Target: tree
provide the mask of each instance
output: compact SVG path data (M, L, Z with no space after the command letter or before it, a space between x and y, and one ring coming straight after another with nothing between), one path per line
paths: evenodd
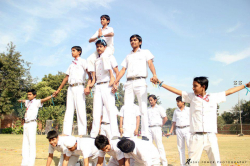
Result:
M241 110L242 123L250 123L250 101L241 100L240 103L240 107L239 104L236 104L234 107L233 106L231 111L235 118L233 119L238 120L238 122L240 122L239 117L240 119L240 112Z
M234 122L235 118L235 116L230 112L228 112L224 111L221 115L221 116L224 120L226 124L232 124Z
M168 108L166 111L167 116L168 118L168 122L167 120L166 124L169 124L167 125L171 124L174 112L174 110L177 108Z
M12 42L7 46L7 53L4 52L0 54L0 81L1 79L0 86L0 114L1 118L0 119L3 119L5 114L11 114L17 106L17 101L31 86L33 82L32 77L31 77L29 72L30 68L30 63L24 61L21 57L22 56L19 52L15 51L15 44L14 46Z
M220 129L221 131L223 128L226 124L226 123L223 118L222 116L217 116L217 125Z

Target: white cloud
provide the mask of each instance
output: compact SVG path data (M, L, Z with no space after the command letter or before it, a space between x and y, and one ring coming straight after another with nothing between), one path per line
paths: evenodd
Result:
M53 37L51 39L54 44L57 45L59 44L66 39L68 35L66 31L63 29L57 29L52 33L51 37Z
M6 52L7 51L6 47L7 49L7 44L11 42L11 41L14 42L15 41L15 37L12 35L10 35L6 34L8 35L0 33L1 38L0 43L0 52Z
M212 81L211 82L212 85L216 86L220 84L223 80L224 79L219 78L219 79Z
M241 27L241 23L238 22L235 26L231 27L226 30L226 33L230 33L235 31L236 30Z
M219 52L215 53L215 56L211 58L211 60L218 61L226 64L227 65L235 62L246 58L250 56L250 47L246 49L239 53L233 54L228 53L230 52Z

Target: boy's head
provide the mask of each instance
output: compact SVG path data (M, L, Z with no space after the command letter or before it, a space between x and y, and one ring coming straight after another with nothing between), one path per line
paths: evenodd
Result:
M56 147L58 143L58 137L59 139L57 131L53 130L51 131L49 131L47 135L47 139L48 139L50 144L54 147Z
M67 136L65 139L64 145L69 151L73 151L77 149L77 142L76 137L72 136Z
M130 39L130 43L132 48L135 48L140 47L140 49L142 44L142 40L141 36L137 35L139 34L135 34L131 36Z
M204 77L202 76L200 77L195 77L193 81L193 90L196 95L200 95L207 90L208 86L208 82L209 82L207 78L208 77Z
M133 152L134 148L135 148L135 144L134 141L127 139L122 139L122 140L118 142L117 147L124 153L128 153Z
M35 89L31 89L27 91L27 96L29 100L33 100L36 96L36 90Z
M157 97L154 95L149 95L148 98L149 102L151 106L155 106L157 102Z
M100 135L96 137L95 140L95 146L98 147L96 148L105 152L109 152L111 150L111 146L107 137L103 135Z
M100 39L95 43L97 52L100 56L103 52L104 52L107 46L107 44L105 40L104 39Z
M80 56L81 56L82 50L83 49L79 46L73 46L71 49L72 57L76 58Z
M182 101L182 97L180 96L179 95L176 99L177 104L178 108L183 108L185 106L185 102Z
M102 26L109 25L110 21L110 17L107 15L103 15L100 17Z

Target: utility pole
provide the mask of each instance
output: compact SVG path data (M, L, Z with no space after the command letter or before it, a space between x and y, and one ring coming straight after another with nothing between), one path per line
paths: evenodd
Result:
M244 134L242 132L242 125L241 112L240 105L240 101L239 90L238 93L238 103L240 115L240 119L241 133L240 132L239 136L244 136ZM242 81L234 81L234 86L238 86L242 85Z

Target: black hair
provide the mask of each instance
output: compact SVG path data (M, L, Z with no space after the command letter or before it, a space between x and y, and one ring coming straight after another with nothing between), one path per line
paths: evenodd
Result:
M77 50L79 52L80 50L80 55L81 57L82 49L80 46L74 46L70 49L74 49L73 48Z
M158 98L154 95L152 94L148 96L148 101L151 96L154 100L155 100Z
M181 101L182 103L182 96L178 96L176 99L176 101Z
M135 145L134 141L127 139L123 139L117 143L117 147L124 153L129 153L133 151L135 147Z
M195 81L201 85L201 86L205 85L205 92L207 90L209 81L208 80L207 78L209 77L199 76L201 77L195 77L193 81Z
M105 40L104 39L100 39L96 41L98 42L95 43L95 45L100 44L104 46L107 46L107 44Z
M36 95L36 90L34 89L29 89L27 92L27 93L30 92L34 95Z
M47 137L45 138L50 139L57 138L58 136L58 135L57 131L53 130L52 130L47 133Z
M107 15L103 15L99 18L102 19L100 18L104 18L108 21L110 21L110 17ZM108 24L109 26L109 23Z
M131 39L135 37L136 38L140 41L138 42L142 42L142 40L141 36L137 35L139 34L135 34L130 37L130 42L131 40ZM140 47L141 49L141 45L142 45L141 43Z
M96 137L95 140L95 146L98 147L96 148L100 150L101 149L105 148L105 146L109 145L109 141L107 137L103 135L100 135Z

